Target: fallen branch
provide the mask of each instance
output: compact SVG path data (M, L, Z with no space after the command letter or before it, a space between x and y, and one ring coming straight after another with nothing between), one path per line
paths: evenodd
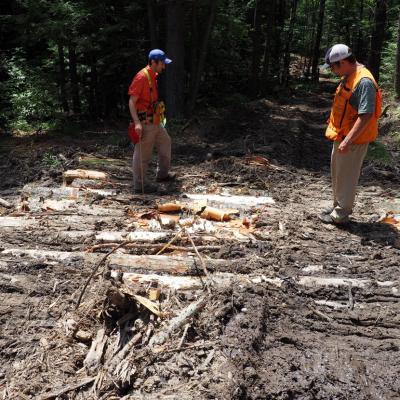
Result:
M77 302L75 309L78 309L84 294L91 280L96 273L100 267L102 265L103 265L107 258L117 250L122 247L126 245L126 242L124 242L115 247L100 260L94 267L83 288Z
M77 383L68 385L63 388L59 389L56 390L47 394L44 394L39 397L38 400L47 400L54 399L62 395L80 388L94 382L95 378L91 377L92 378L86 378Z
M0 199L0 205L6 208L13 208L13 205L7 201L1 198Z
M203 258L201 256L190 234L186 229L185 232L187 236L193 247L193 248L201 263L204 273L210 282L212 283L213 281L208 271L205 263Z
M205 306L206 302L206 297L204 296L192 303L181 311L180 314L173 318L170 322L166 329L158 333L152 337L149 343L149 347L153 348L156 346L164 344L168 339L184 325L188 322L188 320L198 312Z
M148 243L140 244L132 242L126 244L124 248L135 249L163 249L164 251L168 248L169 250L178 251L184 251L188 252L193 250L192 247L188 248L189 247L170 245L167 248L165 244L154 244ZM85 250L90 253L91 253L97 250L102 249L113 247L118 245L118 243L105 243L101 244L95 245ZM199 251L209 250L207 251L216 251L220 250L221 246L203 245L205 246L196 246ZM156 254L159 255L159 252Z

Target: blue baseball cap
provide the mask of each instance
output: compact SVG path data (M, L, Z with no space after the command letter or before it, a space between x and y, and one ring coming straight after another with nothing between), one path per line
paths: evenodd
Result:
M161 61L165 63L165 64L169 64L173 61L167 57L165 53L165 52L159 49L155 49L151 50L148 57L149 61L152 60Z

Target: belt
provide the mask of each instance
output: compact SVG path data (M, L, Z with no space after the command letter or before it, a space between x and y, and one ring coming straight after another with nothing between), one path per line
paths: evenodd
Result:
M149 114L146 112L138 112L138 116L140 121L143 123L153 123L153 114Z

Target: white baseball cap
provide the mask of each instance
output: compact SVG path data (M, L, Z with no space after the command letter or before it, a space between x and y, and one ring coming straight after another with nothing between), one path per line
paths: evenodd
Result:
M347 45L343 44L336 44L327 50L325 57L325 62L326 63L319 67L322 69L325 69L331 66L332 63L340 61L352 55L352 51L351 50Z

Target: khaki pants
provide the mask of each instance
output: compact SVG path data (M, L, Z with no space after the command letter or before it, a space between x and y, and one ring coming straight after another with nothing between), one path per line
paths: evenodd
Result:
M339 152L338 148L341 142L335 141L333 145L331 160L331 170L333 194L333 203L334 209L331 215L334 220L338 222L346 220L352 212L355 200L356 188L359 178L362 164L368 149L368 144L356 144L350 145L350 151L345 153Z
M158 155L158 161L157 178L164 178L168 176L168 172L170 168L171 158L171 139L165 128L160 125L148 124L143 124L143 131L140 143L135 144L133 159L133 181L135 189L141 189L142 174L143 172L144 183L147 184L147 175L148 165L151 160L154 147L156 148ZM142 167L140 164L142 161Z

